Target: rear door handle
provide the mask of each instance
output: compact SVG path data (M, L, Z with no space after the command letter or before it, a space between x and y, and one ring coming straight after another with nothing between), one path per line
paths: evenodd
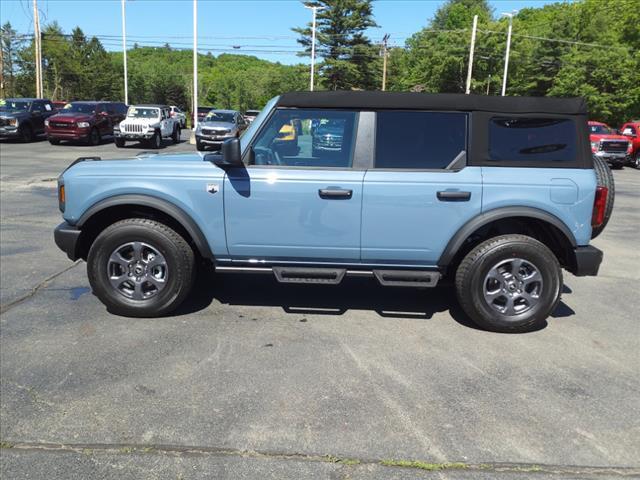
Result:
M351 189L327 188L325 189L319 189L318 191L320 198L327 199L351 199L353 192Z
M469 201L471 197L471 192L465 191L461 191L448 190L444 191L438 191L437 196L438 200L443 201Z

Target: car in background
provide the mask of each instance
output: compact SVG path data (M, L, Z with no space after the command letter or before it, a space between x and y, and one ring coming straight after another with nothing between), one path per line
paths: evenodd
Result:
M165 105L146 105L133 105L128 108L127 114L125 119L114 127L115 145L119 148L124 147L127 141L138 141L148 145L152 148L157 149L161 147L163 139L171 139L175 145L180 141L181 130L179 120L171 115L170 107Z
M197 150L202 151L208 146L214 147L219 149L224 141L231 138L238 138L241 134L248 126L244 118L238 111L232 110L211 110L205 118L199 122L195 132L196 138L196 146Z
M338 152L342 150L343 137L343 133L345 129L344 120L340 119L330 119L319 124L313 129L312 144L312 155L316 157L328 152Z
M622 135L628 138L628 139L631 144L631 151L629 157L629 164L633 166L637 169L640 169L640 120L636 120L624 124L619 130Z
M48 118L56 112L51 101L47 99L27 98L10 98L8 99L0 100L0 138L18 138L25 142L30 142L34 140L36 136L45 132L45 123Z
M610 127L605 123L594 121L589 121L588 124L590 135L590 142L593 155L601 158L607 162L613 168L622 168L627 161L627 157L631 152L631 144L627 137L618 134Z
M169 107L170 109L170 116L178 121L179 124L181 129L185 129L187 123L186 118L186 114L178 107L173 105Z
M247 123L249 124L255 120L255 119L260 112L260 110L246 110L244 114L244 117Z
M197 116L198 122L203 121L205 117L209 114L209 112L215 109L215 107L209 106L203 106L205 107L200 106L197 110Z
M78 101L67 104L64 109L49 118L45 123L47 138L52 145L57 145L62 141L79 141L91 145L98 145L103 138L113 136L113 127L125 118L127 107L124 103L118 102L94 101Z
M61 110L70 102L65 101L61 101L57 100L59 101L52 101L52 103L54 107L55 110Z

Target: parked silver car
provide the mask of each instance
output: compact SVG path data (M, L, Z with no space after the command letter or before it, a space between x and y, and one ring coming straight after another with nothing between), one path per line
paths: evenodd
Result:
M208 146L214 147L219 149L224 141L230 138L237 138L247 127L247 123L244 118L238 111L232 110L212 110L207 115L198 125L196 131L196 146L197 150L202 151Z

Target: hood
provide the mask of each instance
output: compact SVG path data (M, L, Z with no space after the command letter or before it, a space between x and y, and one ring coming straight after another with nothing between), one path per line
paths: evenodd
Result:
M161 122L160 118L142 118L128 117L123 120L119 123L123 123L133 125L145 125L158 124Z
M324 125L317 128L316 133L318 135L329 134L342 136L344 128L340 126Z
M590 141L594 142L596 141L605 140L628 141L629 141L629 138L625 136L616 134L590 134Z
M92 120L93 116L85 113L77 112L62 112L49 117L49 121L72 122L83 121L87 121Z
M6 111L0 111L0 117L5 118L14 118L21 119L26 118L30 116L30 112L26 111L16 110L8 110Z
M203 121L199 123L204 127L213 128L218 128L231 129L235 128L235 124L231 122L213 121Z

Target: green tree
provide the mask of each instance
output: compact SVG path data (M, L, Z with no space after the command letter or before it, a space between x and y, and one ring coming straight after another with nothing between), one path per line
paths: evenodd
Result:
M321 82L325 87L331 90L375 89L380 87L380 62L377 49L365 34L365 30L377 26L373 18L372 0L319 0L304 3L308 6L323 8L317 12L316 53L322 60L318 70ZM311 53L312 23L304 27L292 29L301 36L297 41L305 48L305 56Z
M15 83L16 77L19 73L17 70L17 61L18 51L22 42L15 29L12 28L10 22L6 22L0 29L0 45L2 60L2 70L0 74L1 79L0 84L0 98L11 97L15 95Z

